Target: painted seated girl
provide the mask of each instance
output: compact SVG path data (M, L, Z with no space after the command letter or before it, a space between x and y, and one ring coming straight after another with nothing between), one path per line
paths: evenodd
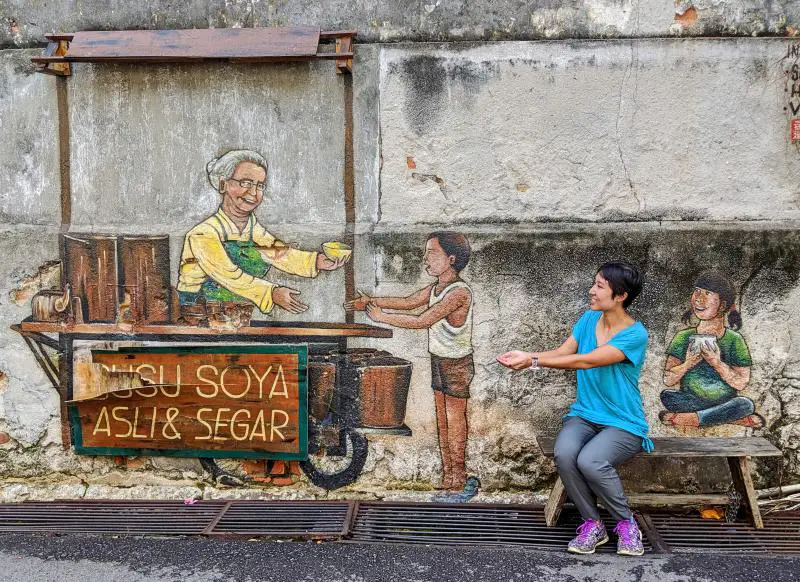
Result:
M690 297L690 308L684 315L684 322L689 323L694 315L698 321L697 325L678 332L668 347L664 381L667 386L680 386L680 390L663 390L660 397L665 409L659 416L664 424L681 426L704 427L728 423L749 427L763 427L764 419L756 413L753 400L740 395L750 380L752 361L748 348L742 336L736 331L741 327L742 318L734 303L735 297L734 287L726 276L717 272L709 271L701 274L697 279Z

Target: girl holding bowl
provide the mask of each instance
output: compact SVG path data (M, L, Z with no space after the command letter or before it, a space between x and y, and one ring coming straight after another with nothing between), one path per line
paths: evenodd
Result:
M764 419L755 412L755 406L752 400L739 394L749 383L752 361L747 345L738 330L742 324L742 318L734 303L735 291L729 279L719 272L707 271L698 276L690 297L690 308L684 315L684 322L688 323L695 317L698 325L679 331L668 346L663 382L669 387L679 385L680 390L662 390L660 397L666 409L658 415L664 424L680 426L704 427L728 423L753 428L763 426Z

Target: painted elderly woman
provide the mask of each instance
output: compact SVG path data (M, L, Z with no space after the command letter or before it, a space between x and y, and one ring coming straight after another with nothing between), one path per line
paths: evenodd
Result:
M210 183L223 196L217 212L194 227L186 234L180 262L178 288L182 307L208 301L249 301L265 313L271 312L275 305L291 313L301 313L309 307L298 299L299 291L272 283L264 278L271 266L287 273L304 277L314 277L322 270L330 271L340 268L347 259L332 260L321 253L294 249L274 237L257 220L253 212L262 202L267 182L268 164L263 156L252 150L233 150L208 162L206 169Z

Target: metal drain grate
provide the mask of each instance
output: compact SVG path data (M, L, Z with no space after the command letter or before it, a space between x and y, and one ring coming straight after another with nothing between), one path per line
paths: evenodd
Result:
M326 501L203 501L190 505L177 501L99 501L30 502L0 505L0 533L110 534L117 535L191 535L340 539L348 536L348 541L363 543L397 543L448 546L507 546L563 550L579 524L579 516L572 507L564 511L557 527L546 527L542 507L523 505L501 505ZM800 512L773 514L764 517L765 529L757 530L744 519L731 523L701 519L695 514L648 512L639 516L646 552L683 552L700 551L719 554L738 553L800 555ZM615 551L614 539L597 551L608 553ZM611 530L614 522L606 516L606 527Z
M565 512L557 527L546 527L542 507L511 505L435 504L365 503L361 502L351 536L353 541L366 542L426 544L430 545L517 546L546 549L555 547L562 551L575 535L575 530L581 521L575 513ZM615 552L615 543L608 543L597 551ZM605 523L610 532L614 525L609 517ZM645 539L645 551L652 551L652 545Z
M763 529L755 529L747 520L738 520L733 523L701 519L697 516L653 512L648 515L659 535L672 551L687 551L702 550L717 553L800 554L800 512L765 515Z
M202 533L224 506L224 502L205 502L193 505L185 505L181 502L66 501L62 502L28 502L13 504L0 504L0 532L76 533L134 535L197 535Z
M317 539L340 538L349 532L355 509L355 502L336 502L202 501L189 505L174 501L155 501L151 502L100 500L94 501L34 502L0 505L0 533L64 533L138 535L182 535L302 537Z
M296 537L304 537L313 539L338 538L346 535L349 531L355 509L355 502L305 502L301 501L287 502L235 502L228 505L218 521L206 533L213 535Z

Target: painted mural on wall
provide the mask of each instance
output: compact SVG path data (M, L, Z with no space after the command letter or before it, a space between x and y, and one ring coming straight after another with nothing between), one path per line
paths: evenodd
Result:
M330 490L356 482L365 464L370 434L412 435L405 423L406 402L411 381L412 364L385 351L371 348L348 348L344 341L331 351L331 338L303 338L297 344L257 348L256 361L241 343L263 323L251 321L254 307L267 314L277 307L295 315L308 309L296 290L269 282L271 267L295 276L311 277L343 267L353 252L338 241L324 244L322 252L302 250L281 241L261 226L254 213L265 197L268 162L254 150L233 150L207 163L208 183L222 196L219 210L187 231L183 241L176 289L169 285L169 238L71 233L62 238L66 290L43 293L35 298L34 320L62 325L49 331L107 331L159 341L212 332L211 340L235 341L238 345L197 348L183 346L95 349L75 367L68 405L74 446L79 454L194 456L219 484L241 486L247 479L238 471L223 467L216 459L238 458L254 480L290 485L302 471L317 485ZM427 332L442 478L437 487L449 501L466 501L478 493L479 479L467 475L465 459L468 434L467 404L475 371L472 339L473 293L460 274L470 259L470 242L462 233L443 231L428 235L421 265L434 281L405 297L375 297L362 293L344 303L344 311L364 311L372 322ZM295 322L295 326L325 325Z
M219 484L242 485L248 480L241 467L255 480L287 485L297 481L301 469L312 483L329 490L356 482L365 467L370 434L412 435L404 420L413 364L380 349L347 348L347 344L308 339L306 368L299 367L292 390L275 393L286 398L274 409L291 411L291 425L259 421L257 401L276 391L268 370L248 360L249 373L231 350L219 352L219 363L196 360L188 376L163 372L147 349L117 349L113 357L95 350L94 362L109 362L111 374L135 373L143 382L89 398L127 399L103 413L103 403L86 404L74 394L70 407L95 412L74 416L96 441L84 454L97 454L98 447L110 450L104 454L160 454L144 442L156 435L178 452L177 435L189 435L209 448L186 446L182 456L195 456ZM312 277L344 267L352 252L339 242L326 243L320 251L302 250L270 234L254 216L263 201L268 174L267 161L255 151L237 149L207 162L208 181L220 195L220 209L188 230L182 243L176 289L170 288L169 236L67 234L62 237L63 289L42 292L34 298L33 321L56 324L49 333L102 323L133 340L146 327L144 342L193 330L213 332L239 343L262 322L250 321L255 308L267 314L278 308L292 314L308 309L295 289L270 283L271 268L299 277ZM531 242L523 237L517 249L471 255L470 242L462 233L442 231L428 235L420 263L419 238L408 236L397 255L415 259L401 262L410 295L394 297L360 294L345 301L344 310L364 312L375 324L426 332L434 405L429 417L435 419L442 473L436 487L449 493L440 500L466 501L478 492L479 480L467 474L465 459L469 436L468 407L475 371L472 317L475 301L472 285L460 275L469 263L473 281L493 280L498 256L507 256L521 277L534 277L530 264L519 264ZM670 341L664 372L661 421L672 426L708 427L723 424L759 428L765 421L745 395L753 362L744 336L733 283L724 273L704 272L694 279L684 328ZM292 456L252 455L237 464L217 463L233 450L259 453L251 441L265 436L300 439L306 433L308 441L292 443ZM567 294L563 280L544 267L532 286L545 295ZM188 390L182 417L154 401L174 386ZM300 409L288 401L301 395L298 378L307 374L308 407ZM545 265L553 264L565 252L539 241L543 252L555 253ZM214 411L191 400L214 393ZM585 255L593 257L600 243L584 243ZM617 254L633 243L623 241L607 253ZM572 258L578 272L588 260ZM300 417L307 419L307 429L296 430ZM127 448L120 439L143 439ZM673 299L680 286L666 284ZM420 265L430 279L420 284ZM667 312L675 302L658 301ZM481 439L481 433L473 427L472 439Z
M254 306L266 314L277 307L294 314L308 310L308 305L300 300L298 291L289 287L276 285L265 279L271 267L300 277L315 277L322 271L331 271L341 268L351 255L351 250L336 242L326 243L323 253L299 250L273 236L257 220L254 213L263 201L267 181L268 163L260 153L250 150L233 150L208 162L206 169L209 182L223 197L218 211L191 229L186 235L181 255L177 288L182 322L194 325L231 325L237 327L249 322ZM308 473L316 483L329 488L350 482L356 478L366 456L366 442L353 432L348 432L351 454L339 451L346 461L322 473L312 464L308 464ZM290 484L298 473L296 465L282 460L268 460L262 471L274 483ZM237 478L206 457L201 464L219 480L236 485L241 484ZM320 387L315 384L312 389L316 395Z
M345 309L366 311L367 316L373 321L407 329L427 329L428 351L430 355L431 384L434 394L438 442L443 474L438 489L462 492L462 497L468 498L476 494L479 483L477 477L467 477L465 459L468 431L467 402L470 396L470 386L475 375L472 339L473 295L470 286L459 276L471 257L468 238L459 232L440 231L431 233L426 242L423 260L426 273L435 278L435 282L415 291L404 297L372 297L360 291L358 298L346 303ZM424 307L424 312L417 314L409 313Z
M253 214L263 201L269 165L262 155L252 150L232 150L207 162L206 171L210 185L222 195L219 210L187 231L183 242L176 289L170 286L169 236L70 234L62 236L63 289L39 293L32 302L33 315L22 331L61 395L75 451L82 454L195 456L218 483L235 486L244 484L243 474L220 467L215 458L242 458L251 478L276 484L295 483L301 468L314 484L330 490L356 481L364 466L368 450L365 433L412 434L404 419L412 364L381 350L346 347L348 335L391 337L391 331L377 326L302 322L272 324L272 332L262 332L268 322L251 321L255 307L267 315L277 307L295 315L309 309L295 289L269 281L270 268L299 277L312 277L344 267L353 251L338 240L322 244L322 251L301 250L271 235ZM466 437L466 394L471 377L470 306L461 304L469 289L462 281L452 295L443 291L436 298L449 307L457 296L460 337L449 346L470 353L455 373L470 375L458 388L451 387L453 372L449 370L441 385L458 393L448 405L442 399L441 414L449 411L454 429L449 435L457 444L455 469L447 468L448 485L464 485L464 448ZM219 344L209 349L183 346L126 348L111 351L95 349L72 369L72 342L82 334L112 341L124 337L164 342L209 341ZM46 356L46 349L58 344L41 333L58 333L70 343L58 365ZM465 265L470 248L462 235L459 250ZM372 300L369 313L378 321L381 310ZM275 346L241 346L248 341L267 342ZM439 262L449 260L439 246ZM450 328L437 332L445 339ZM447 434L442 445L449 451ZM71 378L63 387L60 378Z
M192 228L186 235L180 260L178 288L182 316L194 323L221 315L223 320L230 314L220 310L219 303L239 303L243 310L255 306L267 314L276 306L291 313L301 313L309 307L298 298L299 292L291 288L276 285L265 279L270 267L301 277L316 277L320 272L338 270L350 258L350 252L328 254L296 249L273 236L256 219L254 212L263 201L267 180L268 165L263 156L253 150L233 150L208 162L206 169L209 181L223 198L217 212Z
M755 411L755 403L749 398L742 395L750 380L753 362L746 341L739 331L742 325L742 317L735 303L736 293L733 285L727 276L719 272L707 271L698 275L689 298L689 308L683 316L684 323L693 325L678 332L668 345L663 382L670 388L661 392L660 399L665 408L658 416L664 424L676 426L707 427L724 424L731 424L753 428L764 426L764 418Z

